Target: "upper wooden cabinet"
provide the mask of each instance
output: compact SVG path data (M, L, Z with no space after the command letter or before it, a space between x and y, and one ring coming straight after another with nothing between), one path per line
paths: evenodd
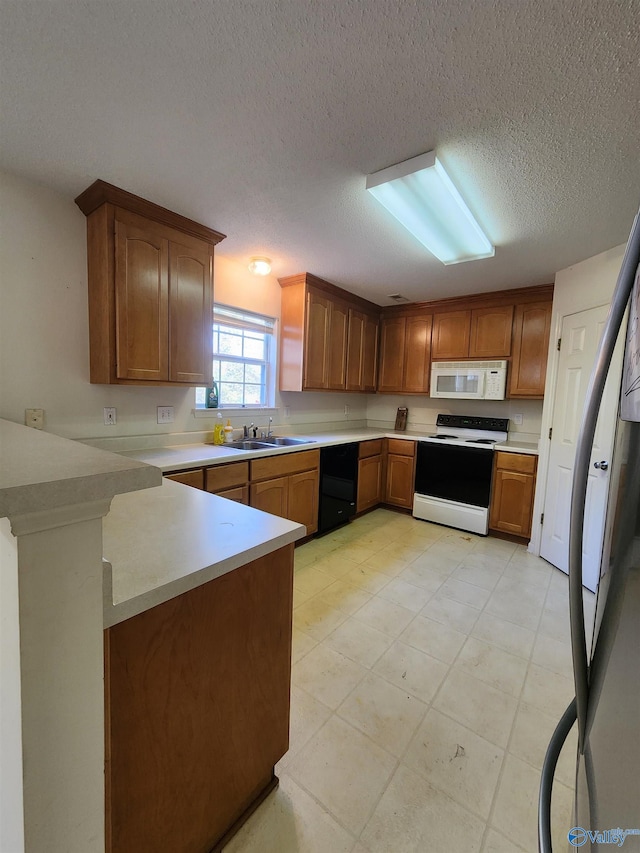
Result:
M282 288L280 350L280 391L321 390L344 391L375 391L378 325L378 307L308 273L278 280Z
M432 359L439 360L473 358L502 358L510 356L513 315L513 304L441 313L435 313L433 320L432 351Z
M224 235L102 181L97 181L75 200L87 218L90 348L90 382L105 384L207 385L211 382L212 356L213 252Z
M381 323L381 344L378 391L388 393L428 393L430 374L431 333L432 318L430 314L419 315L384 317Z
M551 301L518 304L515 309L513 347L513 355L510 374L509 398L542 398L544 394L548 349L551 323L552 307Z

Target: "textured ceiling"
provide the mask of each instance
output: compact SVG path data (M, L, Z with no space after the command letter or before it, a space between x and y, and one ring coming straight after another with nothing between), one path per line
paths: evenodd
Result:
M228 235L217 251L245 264L254 253L270 256L277 277L308 271L385 305L391 292L420 300L549 282L557 270L625 241L640 199L640 2L634 0L219 0L0 0L0 166L74 197L98 177L204 223ZM364 189L367 174L434 148L464 197L497 246L495 258L445 268L391 218Z

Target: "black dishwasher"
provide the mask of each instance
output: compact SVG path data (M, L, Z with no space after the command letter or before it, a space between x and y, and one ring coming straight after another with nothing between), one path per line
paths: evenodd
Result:
M349 520L356 512L358 457L358 442L320 448L320 494L318 531L323 534Z

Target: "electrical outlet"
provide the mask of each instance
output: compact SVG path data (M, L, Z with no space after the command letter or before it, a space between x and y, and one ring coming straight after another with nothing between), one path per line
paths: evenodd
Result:
M42 430L44 425L44 409L25 409L25 425L29 426L33 428Z
M286 418L290 418L291 410L290 411L290 406L285 406L284 409L284 417Z
M516 425L522 425L523 421L523 414L519 413L513 415L513 423Z
M174 420L174 406L157 406L157 423L159 424L172 423Z
M349 405L344 404L344 414L345 418L348 418L349 416L350 409Z
M103 421L105 425L115 425L117 421L117 415L115 407L103 407Z

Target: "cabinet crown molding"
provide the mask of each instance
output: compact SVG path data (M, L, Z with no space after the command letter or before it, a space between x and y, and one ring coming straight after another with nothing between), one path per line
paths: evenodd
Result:
M382 307L342 288L318 277L308 272L305 272L277 279L282 289L283 288L299 285L304 285L311 286L318 290L322 291L329 295L347 302L355 306L359 307L366 313L371 313L377 315L381 313Z
M88 216L99 207L106 203L119 207L174 228L198 238L203 239L215 245L227 236L190 219L99 179L74 199L77 205L84 214Z

